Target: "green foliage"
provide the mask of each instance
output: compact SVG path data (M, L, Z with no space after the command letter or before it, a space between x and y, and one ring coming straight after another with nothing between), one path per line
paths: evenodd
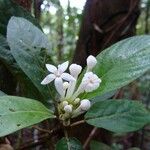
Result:
M129 38L117 43L110 47L105 50L97 56L98 63L94 71L102 80L101 86L95 91L91 93L87 93L85 97L90 98L107 93L108 92L118 89L126 85L142 75L144 73L150 69L150 36L144 36L137 36Z
M137 130L141 128L145 125L149 123L150 123L150 113L145 109L143 105L138 102L129 100L105 100L107 101L103 101L95 103L86 114L85 117L85 119L87 123L97 127L104 128L111 131L116 132L129 132Z
M12 73L14 77L18 82L19 87L20 91L20 95L25 96L29 98L34 98L39 100L43 98L42 97L39 93L36 87L32 84L31 80L27 77L18 65L14 59L12 55L7 42L5 38L3 37L5 36L0 35L0 60L3 65ZM32 89L32 93L30 92Z
M5 96L6 94L4 92L0 91L0 96Z
M0 16L0 33L4 35L6 34L7 25L10 18L13 16L23 17L27 19L33 23L40 28L39 24L38 23L35 18L31 16L31 13L30 13L20 6L11 0L0 0L0 14L3 14L1 15Z
M37 101L30 99L19 97L7 96L3 96L1 97L0 98L0 137L4 136L21 129L32 125L40 122L46 119L55 117L52 113L52 112L47 109L44 105Z
M71 138L67 139L66 138L62 138L61 140L57 142L56 146L56 150L83 150L81 143L75 138Z
M95 141L91 141L90 146L90 150L112 150L111 147L110 147L107 145L103 143Z
M47 99L49 98L49 92L46 87L40 84L41 81L46 74L45 65L47 61L50 61L50 58L48 56L48 52L50 48L49 42L46 36L36 27L31 23L25 19L22 18L12 17L9 22L8 24L7 33L7 38L11 51L12 54L20 68L21 68L37 88L42 95Z

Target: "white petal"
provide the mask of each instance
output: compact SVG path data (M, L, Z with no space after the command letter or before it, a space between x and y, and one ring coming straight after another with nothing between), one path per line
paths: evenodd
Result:
M95 57L91 55L87 58L87 71L89 71L93 69L93 66L94 68L97 63L96 57Z
M64 107L64 111L68 113L71 113L72 111L72 105L67 105Z
M49 72L54 73L58 70L57 69L54 65L48 64L46 64L46 67Z
M60 78L56 78L55 81L55 87L58 93L62 96L64 95L63 85L63 81L62 78L58 77Z
M53 74L50 74L46 76L41 83L41 84L45 85L49 83L55 79L57 77Z
M73 77L77 78L80 73L81 73L82 67L79 65L75 64L71 64L69 68L70 73Z
M60 73L61 75L65 70L66 72L67 67L68 69L69 62L67 61L59 65L58 66L58 70Z
M83 111L87 111L91 106L91 102L87 99L83 99L85 100L82 100L80 106L79 106Z
M73 77L68 73L62 73L61 78L68 81L75 81L75 78Z

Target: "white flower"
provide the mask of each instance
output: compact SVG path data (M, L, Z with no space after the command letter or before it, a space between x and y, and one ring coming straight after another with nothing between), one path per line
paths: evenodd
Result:
M71 64L73 65L70 65L69 69L70 73L73 77L77 78L80 73L81 73L82 67L81 66L76 64Z
M68 82L64 82L63 84L63 88L64 90L68 89L69 85L69 83Z
M80 98L76 98L74 101L74 104L78 104L80 102Z
M67 101L63 101L62 104L64 107L69 104L68 103Z
M83 99L80 103L80 104L79 108L83 111L87 111L91 106L91 102L87 99Z
M64 111L68 113L71 113L72 111L72 107L74 106L70 105L66 105L64 108Z
M69 62L68 61L63 63L57 66L59 67L57 69L54 65L48 64L46 64L46 67L49 72L51 72L51 74L47 75L41 83L41 84L45 85L53 81L54 79L55 81L55 86L58 93L63 97L65 93L63 85L63 80L72 81L73 81L76 79L69 74L68 73L64 73L68 67Z
M68 81L73 81L75 80L70 74L66 73L64 73L68 67L69 62L67 61L59 65L58 66L58 70L54 65L48 64L46 64L46 66L47 70L52 74L47 75L41 83L42 84L44 85L49 83L56 79L56 78L60 78Z
M87 71L91 71L93 68L93 66L94 68L97 63L97 61L95 57L91 55L87 58Z
M85 73L85 74L82 80L81 85L84 89L85 92L90 92L95 90L100 86L101 80L97 75L92 72L89 72Z

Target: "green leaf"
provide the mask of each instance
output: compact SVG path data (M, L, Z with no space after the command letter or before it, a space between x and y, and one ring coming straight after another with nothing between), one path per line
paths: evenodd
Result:
M6 96L6 94L0 90L0 96Z
M112 150L110 149L112 148L107 145L103 143L95 141L91 141L90 146L90 150Z
M49 42L47 38L41 30L40 30L31 23L25 19L17 17L12 17L9 22L8 24L7 33L7 39L12 53L17 63L20 67L25 73L37 88L42 95L47 99L49 98L49 93L51 92L47 90L46 86L44 86L40 84L46 74L46 69L45 65L47 61L51 61L48 56L48 51L50 48Z
M81 143L75 138L70 138L67 140L66 138L62 138L61 140L57 142L56 146L56 150L83 150Z
M3 96L1 97L0 98L0 137L7 135L21 129L32 125L40 122L46 119L55 117L52 112L47 109L43 104L35 100L20 97L10 96Z
M96 103L97 102L106 100L110 98L114 95L116 95L114 94L118 91L116 90L114 91L112 91L99 96L92 98L91 101L92 103Z
M85 119L87 123L97 127L103 128L114 132L129 132L137 130L141 128L145 125L149 123L150 123L150 113L143 107L145 106L140 103L135 101L127 100L106 100L108 101L103 101L95 103L87 113L86 112Z
M120 88L126 85L142 75L144 73L150 69L150 36L137 36L129 38L119 42L108 48L101 53L97 56L98 63L95 68L94 71L102 80L102 82L99 88L93 92L87 94L85 97L90 98L92 98L96 96L105 94L106 93Z
M6 38L3 37L5 36L0 35L0 61L10 72L18 82L20 95L25 96L29 98L35 98L33 99L43 100L43 98L40 94L36 87L35 87L31 81L25 74L18 65L12 55L10 50L9 49L8 42L7 44ZM29 91L33 90L32 91L32 92Z
M38 23L36 19L32 16L31 17L31 13L26 10L22 7L20 6L16 3L11 0L0 0L0 14L4 14L2 15L0 15L0 33L4 35L6 34L7 25L10 18L13 16L23 17L27 19L37 26L37 27L41 28Z

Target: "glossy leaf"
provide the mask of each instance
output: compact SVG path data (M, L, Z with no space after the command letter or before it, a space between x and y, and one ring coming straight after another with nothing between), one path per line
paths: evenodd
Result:
M93 104L93 105L90 110L86 113L85 118L85 119L87 123L97 127L103 128L114 132L128 132L138 130L148 123L150 123L150 113L143 107L145 106L140 103L135 101L127 100L105 100L107 101L103 101Z
M91 141L90 146L90 150L112 150L111 147L110 147L107 145L103 143L96 141Z
M96 96L102 95L106 93L120 88L126 85L142 75L144 73L150 69L150 36L137 36L129 38L117 43L110 47L105 50L97 56L98 63L95 68L94 71L102 80L102 82L100 86L96 91L86 94L85 97L90 98L92 98Z
M75 138L70 138L67 140L66 138L62 138L61 140L57 142L56 146L56 150L83 150L81 143Z
M33 84L31 81L25 74L18 65L12 55L10 50L9 49L8 42L7 44L6 38L3 37L5 36L0 35L0 60L1 62L10 72L18 82L19 88L19 93L23 96L25 95L26 97L31 98L37 99L39 100L43 100L42 96L37 89ZM32 92L29 91L33 90L32 91Z
M36 27L31 23L25 19L17 17L12 17L9 22L8 24L7 33L7 38L12 54L20 68L21 68L33 83L38 89L40 93L44 96L45 96L45 99L48 99L50 95L50 91L47 90L46 86L44 86L40 84L43 79L45 76L47 71L45 65L46 61L51 61L49 57L48 56L48 51L50 48L49 42L46 36Z
M32 125L40 122L48 118L53 118L55 117L52 112L47 109L43 104L35 100L20 97L10 96L4 96L0 97L0 137L7 135L21 129Z
M6 94L4 92L0 91L0 96L6 96Z
M114 96L117 91L117 90L113 91L112 91L99 96L95 97L91 99L91 102L94 103L102 101L109 99L113 96Z

